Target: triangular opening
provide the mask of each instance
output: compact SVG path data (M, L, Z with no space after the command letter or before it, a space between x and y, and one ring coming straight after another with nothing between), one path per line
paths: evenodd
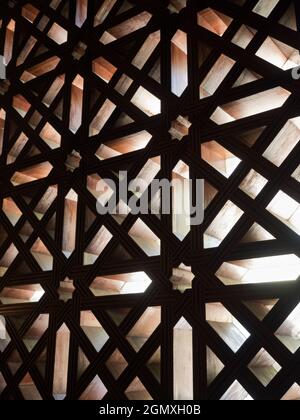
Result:
M152 78L159 83L161 83L161 64L160 59L158 59L152 68L149 72L148 75Z
M105 386L99 377L100 376L95 376L95 377L82 394L79 399L80 400L90 400L97 401L102 400L105 395L107 392L107 390Z
M241 143L249 147L255 146L254 145L265 129L267 127L260 127L245 132L241 134L239 134L238 139Z
M259 224L255 222L241 240L240 243L247 243L264 241L271 240L275 240L276 238L260 225Z
M220 400L231 400L235 401L246 400L253 400L253 399L250 395L243 387L238 381L235 381L229 388L221 398Z
M10 342L11 341L9 336L7 332L6 325L6 321L4 317L2 316L0 316L0 354L4 351Z
M79 346L78 355L78 364L77 375L77 379L81 379L80 378L86 370L89 367L90 363L88 359L82 349Z
M296 383L291 386L291 387L285 394L282 398L281 400L290 401L300 400L300 386Z
M262 79L262 76L248 69L245 69L241 74L234 84L233 83L233 88L236 87L242 86L259 80Z
M62 98L59 103L55 108L53 111L53 114L61 120L62 120L63 116L64 102L64 101Z
M46 371L47 353L47 349L44 349L40 355L38 357L35 362L35 365L39 371L42 377L45 378Z
M14 268L15 267L13 271L15 275L21 275L32 274L32 270L28 264L25 260L23 260L21 256L17 256L19 257L15 260Z
M208 385L210 385L222 371L224 367L224 365L212 350L208 347L207 348L207 381Z
M3 392L6 387L6 385L7 385L2 373L0 373L0 396L2 392Z
M271 312L278 301L278 299L273 299L275 300L269 300L249 301L245 301L243 302L246 307L261 321L263 321L266 316Z
M85 208L85 232L87 232L91 227L95 221L97 217L93 211L87 206Z
M296 353L300 347L300 302L286 319L284 322L276 332L275 335L282 343L292 353Z
M119 327L125 319L129 313L131 309L129 308L119 308L112 310L108 310L106 311L109 316L114 323Z
M291 3L288 9L279 21L279 23L295 31L297 31L297 22L295 9L295 5L292 3Z
M148 370L149 369L152 373L153 375L160 384L161 380L161 348L159 347L154 353L147 363Z
M19 388L25 400L34 401L38 400L42 400L42 398L32 378L29 373L27 373L20 383Z
M125 393L126 397L130 400L152 400L151 396L142 383L138 377L137 376L131 384L130 384Z
M131 4L126 0L124 0L123 4L121 6L118 11L116 15L119 15L131 9L132 7L133 9L133 5Z
M134 121L134 120L124 112L122 112L115 123L114 124L114 128L119 128L128 125L135 122Z
M15 375L15 374L21 366L23 362L19 353L17 350L14 350L11 354L9 358L7 363L13 375Z
M55 235L56 219L56 212L51 218L47 224L46 223L45 229L46 231L53 240L55 239Z
M121 244L117 244L114 250L111 252L110 257L112 261L127 261L132 260L132 257L126 249Z

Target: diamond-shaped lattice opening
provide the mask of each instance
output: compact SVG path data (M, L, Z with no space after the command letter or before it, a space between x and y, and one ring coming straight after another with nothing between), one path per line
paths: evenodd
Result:
M130 230L129 233L130 236L143 251L149 256L156 256L160 254L160 240L146 224L140 219L138 219Z
M204 233L204 248L213 248L219 246L234 227L244 213L244 212L231 201L227 201L227 202Z
M91 311L85 311L81 313L81 317L80 324L82 329L98 353L107 341L109 337L95 316Z
M105 395L107 392L107 390L103 383L99 377L100 376L95 376L95 377L85 390L81 395L79 399L80 400L90 400L97 401L102 400L102 399Z
M287 401L291 401L300 400L300 386L296 383L291 386L291 387L285 394L282 398L281 400Z
M161 311L160 307L148 307L143 314L130 331L127 336L127 339L135 350L138 352L142 348L159 325L161 321Z
M249 364L248 367L251 371L264 386L268 386L270 382L274 379L277 374L281 369L281 367L268 352L264 349L262 349Z
M230 347L233 352L237 352L245 342L250 336L250 334L236 318L220 303L211 303L206 305L206 319L208 323L215 331L226 344Z
M241 27L235 35L232 40L232 42L242 48L246 48L252 40L255 35L257 32L256 30L248 26L244 25L241 26Z
M299 235L300 233L300 203L282 191L279 191L267 207L267 210L282 222L288 226L288 227Z
M300 138L300 116L295 118L291 119L286 123L273 140L269 146L265 151L263 156L277 166L281 165L291 153L298 143Z
M186 136L189 134L189 130L191 126L191 124L189 121L188 117L184 117L180 115L181 116L178 116L176 120L172 121L170 130L169 131L173 139L176 139L180 141Z
M223 36L233 19L229 17L220 12L210 8L207 8L198 13L198 25L210 31L219 36Z
M276 332L275 334L278 339L294 354L300 347L300 303L296 307L286 319Z
M242 161L229 151L215 141L210 141L202 144L201 143L201 147L202 159L208 163L216 170L220 173L228 179L233 173L240 163Z
M239 188L248 195L252 198L255 199L260 193L266 185L268 181L262 176L257 172L255 170L251 170L247 176L244 179L240 185Z
M125 359L119 350L117 348L109 358L106 363L106 365L116 380L117 379L118 379L127 367L128 365L127 361Z
M94 74L95 74L107 83L111 80L116 71L117 70L115 66L113 65L103 57L99 57L93 61L93 70Z
M244 400L254 400L251 396L243 387L238 381L235 381L229 388L221 398L221 400L233 400L237 401Z

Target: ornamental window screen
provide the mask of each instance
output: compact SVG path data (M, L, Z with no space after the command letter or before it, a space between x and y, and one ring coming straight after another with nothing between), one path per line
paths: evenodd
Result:
M300 2L289 0L190 0L139 1L113 0L1 1L0 50L6 70L0 89L0 400L72 399L145 400L181 399L212 400L300 399L300 280L300 163L299 34ZM97 200L107 201L111 192L106 184L99 190L99 182L106 179L117 181L119 172L126 171L129 180L143 179L145 187L130 192L142 199L156 179L204 180L204 223L188 226L179 214L161 214L161 195L149 196L149 206L158 210L152 214L133 214L125 202L118 201L119 214L99 215L96 206ZM172 208L189 197L174 188Z

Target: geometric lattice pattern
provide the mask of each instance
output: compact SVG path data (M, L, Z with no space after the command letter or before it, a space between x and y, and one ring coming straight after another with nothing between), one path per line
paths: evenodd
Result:
M0 399L143 400L185 399L220 400L300 399L300 142L300 82L290 73L300 65L299 2L290 0L159 0L155 1L97 0L1 0L0 33L0 53L5 57L7 76L0 87ZM97 214L96 200L108 200L109 188L97 188L104 178L117 179L119 171L127 171L129 180L143 178L148 188L130 192L141 200L155 179L205 179L205 220L201 226L186 226L179 216L160 214L160 195L149 198L149 205L158 209L157 214L135 215L120 201L118 216Z

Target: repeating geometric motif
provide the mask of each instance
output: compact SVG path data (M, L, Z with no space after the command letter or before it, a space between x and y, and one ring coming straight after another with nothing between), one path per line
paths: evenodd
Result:
M0 50L6 65L6 79L0 82L0 399L7 400L126 400L163 399L228 400L300 400L300 120L299 23L300 15L299 2L291 0L33 0L1 1L0 28ZM173 214L162 214L160 191L152 196L148 193L155 179L205 179L205 216L202 225L188 225L173 209L188 197L175 190L172 194ZM120 171L127 171L129 181L142 178L145 186L128 192L139 202L146 196L153 213L136 215L120 198L117 214L99 215L96 202L106 203L112 193L104 180L109 178L118 183Z

